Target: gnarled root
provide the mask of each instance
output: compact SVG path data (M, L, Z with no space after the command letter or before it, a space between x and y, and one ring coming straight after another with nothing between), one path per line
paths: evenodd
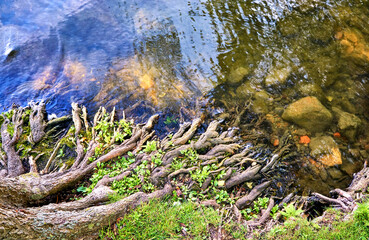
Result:
M219 121L211 122L204 133L195 135L203 120L199 118L189 123L182 124L178 132L173 135L172 140L168 137L163 140L156 139L153 127L160 116L154 115L144 124L135 124L124 120L116 121L115 110L108 114L105 108L100 108L94 116L93 121L89 122L86 109L73 102L72 107L72 118L74 127L57 135L64 135L60 140L51 141L56 147L43 157L47 162L40 174L38 170L41 166L35 161L43 154L38 152L26 159L30 164L30 173L24 174L24 168L17 152L16 145L22 135L23 109L15 109L11 120L6 118L1 127L2 147L6 157L1 157L1 165L5 168L0 172L0 176L8 176L0 179L0 211L0 217L4 217L0 230L0 238L5 234L1 229L7 229L9 239L21 239L27 234L29 239L47 236L63 238L95 237L99 229L113 222L128 211L151 198L159 198L172 192L172 183L177 190L183 186L188 190L197 191L202 194L212 194L227 190L227 194L235 189L244 189L242 183L263 178L273 169L284 152L280 151L270 158L255 159L243 139L235 136L238 128L231 128L223 132L218 131ZM92 192L81 200L57 204L49 204L48 198L74 186L90 174L99 172L102 166L112 168L118 163L125 165L112 175L100 176ZM48 133L47 128L55 128L56 126L45 121L44 104L33 105L33 111L30 116L31 130L32 134L27 138L32 146L41 146ZM144 183L150 186L150 190L163 188L150 194L140 192L108 205L109 195L114 193L108 186L133 176L138 178L138 184L131 187L138 191L144 189ZM263 183L256 186L247 195L236 201L237 211L245 207L263 193L266 188L271 185L271 181L262 179ZM72 160L61 162L61 156L66 145L72 152ZM144 144L151 139L155 140L155 149L148 151L149 145ZM218 207L214 199L202 204ZM263 224L267 218L264 214L256 224ZM25 210L16 212L17 208ZM37 203L39 207L32 208ZM128 129L121 131L128 125ZM274 204L271 200L270 207Z
M46 112L45 108L46 106L44 102L43 101L37 104L31 104L31 113L29 119L30 126L31 132L29 139L31 143L35 144L42 140L46 133L45 134L45 129L47 125L45 120L46 118Z
M19 209L5 208L0 205L0 216L1 220L0 237L8 239L45 239L51 237L54 239L97 239L99 230L108 225L115 222L118 218L123 216L141 204L147 202L151 199L160 199L172 192L172 186L166 185L163 189L149 194L138 192L117 202L105 205L97 205L99 203L108 201L108 194L112 192L106 187L99 187L90 195L81 200L70 203L52 204L40 207Z
M249 194L243 197L236 201L236 205L239 209L243 209L244 208L253 202L271 183L271 181L268 181L258 185L251 190Z
M21 175L25 171L20 158L16 151L15 146L18 142L21 135L23 131L22 127L23 121L22 114L23 116L24 109L20 108L21 109L14 109L12 120L6 118L3 123L1 127L1 131L2 147L6 155L7 164L5 164L7 167L7 177L15 177Z

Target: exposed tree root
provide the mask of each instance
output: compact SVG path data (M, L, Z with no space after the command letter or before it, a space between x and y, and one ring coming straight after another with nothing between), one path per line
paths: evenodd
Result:
M42 207L18 209L0 206L0 217L1 221L0 236L9 239L63 239L94 239L98 237L99 230L108 225L115 222L118 218L128 213L130 210L151 199L160 199L172 192L172 187L168 185L161 190L148 194L140 192L136 193L117 202L109 204L97 205L108 201L108 194L112 192L106 187L97 188L91 195L81 200L72 203L50 204Z
M236 202L236 206L240 209L242 209L249 205L262 193L264 189L268 187L271 183L272 182L268 181L258 185L251 190L249 194L241 198Z
M267 208L262 215L259 220L255 222L250 222L246 224L250 227L255 226L259 226L264 224L270 216L271 211L274 206L274 199L272 198L271 197Z
M274 188L272 173L279 162L289 151L291 146L286 138L282 146L271 155L260 157L252 151L243 139L237 136L238 128L231 128L219 132L219 121L212 121L201 135L196 133L204 119L198 118L189 123L183 123L175 134L161 140L156 137L153 128L159 116L155 115L149 118L146 124L134 124L123 119L118 120L114 110L109 113L101 107L90 122L85 108L72 103L72 127L66 130L58 130L58 124L68 122L68 117L50 122L46 122L45 104L32 104L31 112L21 108L12 110L12 114L4 115L4 120L1 126L1 137L3 156L0 160L0 193L0 238L17 239L55 238L77 239L82 237L95 238L98 231L116 220L140 204L154 198L161 198L175 190L180 197L184 192L195 191L210 198L200 204L217 208L222 201L236 202L234 208L225 215L233 212L239 222L243 216L239 210L249 206L258 196L262 196L265 191ZM340 199L335 199L316 194L319 199L337 204L346 210L354 207L355 192L368 186L369 179L367 169L357 174L348 191L334 190ZM50 203L49 198L71 188L77 188L76 184L96 173L103 174L94 183L88 182L91 192L81 200L59 203ZM110 204L108 198L120 190L113 191L115 184L124 184L127 179L135 180L134 185L127 187L122 199ZM271 198L268 206L257 222L249 222L249 228L266 224L275 200ZM43 152L41 146L54 145L53 149ZM255 188L246 191L244 186L246 182ZM289 202L293 195L289 195L281 202ZM30 166L23 166L22 159L27 161ZM104 172L104 167L117 170ZM27 149L41 147L33 152ZM60 139L50 139L52 134ZM118 168L115 164L125 165Z

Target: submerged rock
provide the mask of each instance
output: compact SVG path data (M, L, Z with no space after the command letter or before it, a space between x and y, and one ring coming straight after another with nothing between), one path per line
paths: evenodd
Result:
M243 67L237 67L239 68L232 69L230 72L229 76L227 80L230 83L235 84L241 82L245 76L249 74L250 70L250 69Z
M261 90L260 86L259 86L252 81L248 81L243 83L236 89L236 94L237 98L245 99L249 98L255 94L256 92Z
M332 177L330 178L337 180L343 177L344 175L338 168L334 167L331 167L327 169L328 174Z
M318 161L327 166L331 166L338 165L342 164L342 156L337 144L335 142L332 137L328 136L324 136L320 137L317 137L311 138L310 146L311 152L310 150L310 155L318 160Z
M303 83L298 86L298 91L304 96L317 96L318 99L323 99L324 97L325 96L323 91L319 84L309 83Z
M353 114L348 113L341 110L339 108L333 107L332 109L336 118L337 118L338 122L338 126L341 132L349 141L354 142L356 137L358 127L361 125L361 121L358 117Z
M280 85L285 83L290 74L292 70L290 67L287 67L283 68L278 68L272 69L270 73L266 76L265 81L265 85L268 87L275 85Z
M283 112L282 117L284 120L292 122L312 132L320 132L324 130L329 126L331 122L333 117L329 110L322 105L319 100L315 97L310 96L301 99L289 105Z
M340 31L339 31L335 34L335 38L338 40L342 48L342 52L344 56L349 58L355 62L355 64L362 65L366 65L369 61L369 45L368 43L361 32L354 28L350 28L352 29L347 29Z
M253 97L252 106L252 110L256 113L262 113L267 114L269 111L269 105L271 104L273 99L270 96L266 91L262 90L263 91L256 92Z

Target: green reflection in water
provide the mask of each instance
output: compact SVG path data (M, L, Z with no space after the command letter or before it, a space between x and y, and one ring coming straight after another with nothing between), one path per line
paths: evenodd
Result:
M327 193L333 187L346 187L350 180L350 176L361 167L363 162L368 156L367 116L369 47L369 1L363 1L216 1L206 2L206 7L212 19L213 28L218 37L218 75L222 88L218 88L213 97L220 102L239 105L251 98L253 111L260 114L267 114L272 125L280 118L288 105L306 96L315 96L334 116L330 125L326 130L318 132L291 125L290 130L295 137L300 156L301 164L295 167L299 183L306 194L309 190ZM307 135L315 143L299 143L299 138ZM324 149L324 153L313 155L316 148ZM273 129L271 135L278 135L279 130ZM306 121L313 120L312 116L306 115ZM328 140L320 141L321 137ZM331 162L340 164L334 166Z
M313 96L332 114L333 120L326 130L318 132L292 125L288 128L296 138L296 145L301 155L300 164L296 166L296 173L299 179L299 184L309 190L327 192L330 188L347 186L353 173L361 168L363 160L368 157L369 141L366 131L368 127L367 102L369 86L368 66L369 62L369 1L350 0L336 1L297 0L283 1L240 1L209 0L183 2L177 7L169 1L163 1L165 9L139 9L133 18L138 36L135 42L135 55L128 59L117 58L112 64L111 70L95 100L113 106L124 100L144 99L161 108L171 107L179 102L185 107L213 87L217 89L211 97L216 102L226 102L230 105L241 105L248 99L252 99L252 111L266 116L272 126L275 122L283 123L271 127L271 140L279 137L285 126L281 118L285 108L302 97ZM307 136L322 149L321 154L309 154L314 150L312 146L298 138ZM339 162L338 157L343 162L337 166L330 166L323 161Z

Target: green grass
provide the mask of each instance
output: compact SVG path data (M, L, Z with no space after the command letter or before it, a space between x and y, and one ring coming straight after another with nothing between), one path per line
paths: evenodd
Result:
M220 223L222 214L216 210L199 206L189 201L180 204L172 199L166 202L156 200L141 206L124 217L116 224L114 228L106 228L100 231L100 239L205 239L209 239L209 226L212 225L218 227ZM301 213L298 208L293 211L291 207L284 208L285 213L291 213L282 225L276 226L264 236L254 235L254 239L283 239L322 240L360 240L369 239L369 201L360 204L355 212L348 219L342 220L347 217L347 214L333 209L328 209L324 219L319 222L315 220L310 221L300 216ZM231 221L221 226L227 233L228 237L235 239L246 239L247 231L246 227L233 221Z
M343 221L346 215L344 213L332 210L333 209L328 210L329 215L329 219L326 219L323 224L318 224L313 221L309 221L306 219L299 217L292 217L286 221L285 221L283 225L277 226L270 231L267 235L267 239L293 239L316 240L354 240L369 239L369 202L366 202L359 205L358 209L354 213L352 217L345 221Z
M194 203L190 202L181 203L180 205L173 205L173 202L152 201L139 207L130 214L126 216L117 223L115 231L110 228L104 229L100 232L100 239L208 239L208 231L207 229L209 224L218 225L221 218L217 211L211 208L198 207Z

